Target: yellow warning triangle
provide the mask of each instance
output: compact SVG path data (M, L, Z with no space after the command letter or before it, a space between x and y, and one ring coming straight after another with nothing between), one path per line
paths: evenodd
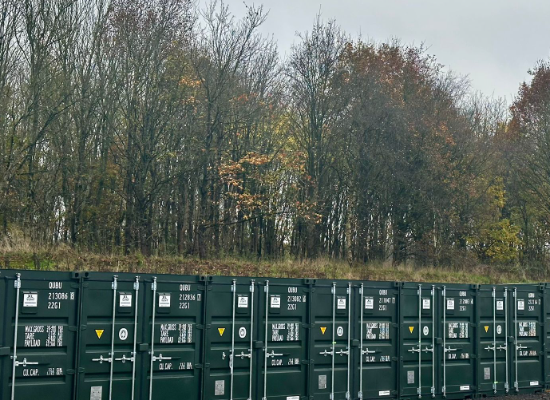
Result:
M326 331L327 327L320 327L322 334L324 335Z
M485 331L487 334L489 327L489 326L484 326Z
M409 330L411 334L412 334L414 330L414 326L409 326Z
M103 333L104 333L104 330L95 330L96 334L99 340L101 338Z
M225 328L218 328L218 329L220 336L224 336L223 335L225 331Z

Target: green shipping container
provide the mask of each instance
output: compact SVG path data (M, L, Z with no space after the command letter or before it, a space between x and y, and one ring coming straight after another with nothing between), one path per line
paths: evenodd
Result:
M0 309L0 315L2 322L0 329L1 341L0 355L2 376L0 399L29 399L38 398L45 400L73 399L75 395L75 377L79 308L79 277L78 273L14 271L1 271L0 290L3 305Z

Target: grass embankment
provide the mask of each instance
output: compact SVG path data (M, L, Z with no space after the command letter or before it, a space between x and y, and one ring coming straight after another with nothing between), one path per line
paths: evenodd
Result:
M457 283L474 283L481 284L500 283L541 282L550 280L549 274L534 273L523 267L476 265L457 267L416 267L412 264L395 266L390 263L353 264L329 259L321 259L301 261L292 260L262 261L254 261L228 257L214 260L201 260L194 258L170 257L156 257L105 255L79 252L66 247L60 247L53 249L35 249L27 247L0 246L0 268L43 270L121 272L144 273L161 273L195 275L219 275L242 276L298 278L339 279Z

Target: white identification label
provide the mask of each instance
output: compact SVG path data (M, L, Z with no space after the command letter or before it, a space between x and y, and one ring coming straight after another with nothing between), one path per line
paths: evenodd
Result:
M248 308L248 296L243 296L239 295L238 298L238 308Z
M119 338L121 341L125 341L128 337L128 330L125 328L121 328L119 331Z
M346 298L338 298L337 301L337 308L340 309L346 309Z
M537 381L531 381L530 384L530 386L538 386L539 384L539 382Z
M286 400L300 400L300 397L298 396L288 396L287 395Z
M171 304L171 295L169 294L159 294L159 308L169 308Z
M337 329L337 334L339 337L343 336L344 332L344 330L342 326L339 326Z
M127 308L132 306L132 295L130 294L120 294L119 300L119 306L122 308Z
M525 308L525 301L521 299L517 301L517 307L518 311L523 311Z
M102 386L92 386L90 392L90 400L101 400L102 398Z
M429 331L430 331L428 326L424 326L423 331L424 336L428 336L429 335Z
M430 309L431 307L431 301L428 297L428 299L423 299L422 302L422 308L425 309Z
M270 307L273 308L280 308L281 306L281 299L279 295L273 295L271 296Z
M374 298L372 297L365 297L365 309L374 309Z
M384 391L379 391L379 396L389 396L391 392L388 390Z
M504 301L502 300L497 300L496 303L496 310L499 311L503 311L504 309Z
M468 385L462 385L464 386L460 386L460 391L466 391L470 390L470 386Z
M454 299L450 298L448 299L447 300L447 310L454 310L455 308L455 303Z
M23 303L23 307L37 307L38 299L38 293L34 292L30 293L24 293Z

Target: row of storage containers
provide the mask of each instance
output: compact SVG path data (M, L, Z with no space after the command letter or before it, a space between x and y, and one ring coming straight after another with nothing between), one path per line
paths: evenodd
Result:
M75 273L1 270L0 275L0 320L1 399L80 400L223 400L274 400L468 398L542 391L550 384L550 360L546 344L549 339L550 294L545 285L476 285L282 279L99 273Z

